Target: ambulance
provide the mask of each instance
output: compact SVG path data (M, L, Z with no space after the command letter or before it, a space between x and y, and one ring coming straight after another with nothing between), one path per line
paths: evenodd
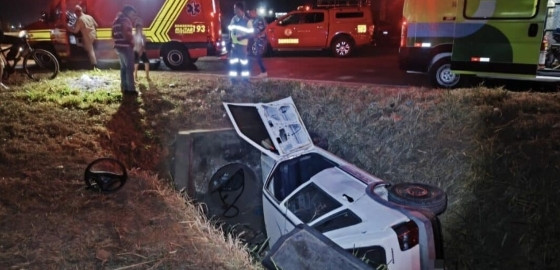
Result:
M30 41L34 47L42 48L54 53L62 63L88 59L82 46L80 34L74 34L68 30L76 21L75 6L79 4L85 13L91 15L97 22L99 26L97 30L98 39L95 45L97 58L101 61L118 59L113 47L114 43L111 38L111 25L118 13L126 4L134 7L143 25L143 31L147 38L147 55L152 63L159 63L161 58L169 69L180 70L189 67L200 57L207 56L218 56L226 53L225 44L222 40L221 21L221 10L218 0L51 0L49 9L43 12L40 21L28 25L26 29L30 35Z
M555 30L560 27L559 0L405 0L404 4L399 59L400 68L409 72L419 72L428 74L435 87L450 88L459 86L466 76L534 81L555 82L560 81L560 52L560 31Z

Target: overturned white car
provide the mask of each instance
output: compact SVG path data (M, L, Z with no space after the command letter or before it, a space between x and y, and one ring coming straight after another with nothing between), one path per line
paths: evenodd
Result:
M263 182L263 207L266 230L271 246L283 235L287 234L298 224L305 223L322 233L341 247L362 259L375 268L379 266L386 266L390 269L443 269L443 243L439 221L437 215L445 211L447 200L446 194L440 188L418 183L407 183L391 185L369 174L329 152L314 145L299 115L292 99L289 97L275 102L254 104L224 103L225 108L238 134L245 140L262 152L261 163Z

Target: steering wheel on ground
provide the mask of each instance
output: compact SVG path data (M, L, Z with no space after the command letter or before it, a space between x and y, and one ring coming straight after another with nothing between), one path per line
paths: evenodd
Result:
M90 163L85 170L84 178L87 188L93 190L105 193L115 192L124 186L127 180L127 174L125 166L118 160L111 158L99 158Z

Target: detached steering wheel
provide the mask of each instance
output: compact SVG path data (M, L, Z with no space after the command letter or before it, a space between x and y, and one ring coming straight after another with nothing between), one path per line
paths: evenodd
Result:
M105 193L109 193L114 192L121 188L127 182L127 174L125 166L118 160L111 158L102 158L95 160L88 165L85 171L84 180L88 189L99 191Z

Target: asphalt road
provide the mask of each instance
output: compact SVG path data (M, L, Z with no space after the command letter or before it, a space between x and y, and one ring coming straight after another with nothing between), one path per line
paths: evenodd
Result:
M398 69L398 48L372 47L363 48L350 57L346 58L339 58L331 56L328 52L309 51L305 52L279 52L263 59L268 71L269 77L278 78L328 81L375 84L402 86L421 86L430 87L427 77L420 74L408 74ZM196 70L185 71L191 73L216 74L227 75L227 59L222 59L215 57L204 57L195 62ZM261 72L255 62L251 73L255 75ZM161 69L166 70L165 64L161 63Z

